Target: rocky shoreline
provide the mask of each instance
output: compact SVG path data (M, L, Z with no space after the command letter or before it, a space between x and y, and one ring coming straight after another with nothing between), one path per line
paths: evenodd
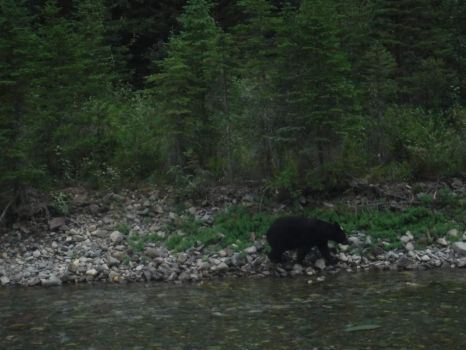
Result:
M193 282L228 276L249 276L257 278L271 276L281 277L307 275L310 281L321 281L327 273L393 270L421 270L435 268L466 268L466 235L454 229L447 232L432 245L419 249L417 243L409 232L400 237L401 249L389 250L372 244L371 237L360 232L349 234L350 246L340 246L337 254L338 264L327 266L317 253L310 254L304 266L293 264L293 259L289 259L287 263L276 265L270 263L265 253L265 240L251 235L250 247L239 251L229 248L212 251L200 244L183 252L168 251L160 242L147 242L140 251L135 251L127 234L118 229L123 220L135 234L142 236L149 232L156 232L161 238L168 233L163 231L166 223L177 220L180 215L172 211L169 199L154 191L142 194L134 192L121 194L110 194L100 198L90 198L88 193L79 191L72 194L71 209L73 215L49 218L45 223L16 224L10 231L0 235L0 286L53 286L70 283L93 282L119 283L156 281ZM200 220L211 221L213 213L229 203L251 206L254 200L249 194L238 194L239 199L223 196L223 203L209 203L208 209L203 205L196 207L188 205L186 211Z

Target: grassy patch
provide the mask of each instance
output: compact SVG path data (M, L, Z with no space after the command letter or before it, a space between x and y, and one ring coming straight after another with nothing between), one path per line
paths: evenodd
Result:
M350 233L356 230L361 231L376 239L383 239L389 242L393 243L397 242L398 238L407 231L410 231L414 237L418 238L427 236L433 238L445 235L448 230L454 228L461 230L466 229L466 217L462 210L446 209L442 210L419 206L414 206L401 211L369 209L354 211L356 210L345 207L341 207L333 211L319 209L308 212L308 216L319 218L340 223L346 231Z
M230 207L225 211L217 214L214 219L214 224L210 227L204 226L202 222L194 220L192 217L182 222L177 228L184 233L183 235L173 234L166 241L167 248L177 251L182 251L197 244L212 245L222 248L234 245L239 251L252 244L250 235L255 234L256 237L260 237L264 234L274 218L274 216L266 213L252 211L245 207Z
M139 254L143 252L147 242L156 242L163 241L163 239L156 234L154 233L150 233L146 235L141 235L133 233L129 235L128 240L128 244L133 251L134 253Z
M163 239L154 234L150 234L145 236L129 237L130 244L136 252L143 250L146 242L163 241L168 249L176 251L184 251L190 248L201 244L216 249L231 247L239 251L252 244L251 237L253 233L258 238L263 236L274 219L279 216L293 214L322 219L340 223L347 233L361 231L372 237L373 242L384 240L389 248L396 248L400 247L399 237L407 231L411 232L419 243L427 243L436 238L445 235L448 230L455 228L461 232L466 229L466 214L463 207L459 206L439 209L432 208L427 205L411 207L401 211L370 209L357 210L343 205L333 209L311 209L303 211L283 212L275 214L255 211L249 208L237 206L218 213L214 217L214 225L208 226L190 216L167 228L172 233Z

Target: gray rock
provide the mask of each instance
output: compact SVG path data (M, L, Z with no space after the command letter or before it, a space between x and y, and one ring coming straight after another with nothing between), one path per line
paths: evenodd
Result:
M121 262L127 255L127 253L123 251L112 251L111 256L117 259Z
M178 276L178 280L183 281L181 282L188 281L191 279L190 273L186 271L181 272Z
M454 242L452 245L453 249L459 254L462 255L466 255L466 243L464 242Z
M295 275L299 275L303 274L304 269L303 269L302 265L298 264L295 264L292 269L292 274Z
M465 267L466 265L466 258L461 258L456 261L456 265L461 268Z
M91 214L96 215L99 213L99 206L97 204L93 203L89 205L88 209Z
M437 243L442 246L448 246L448 244L447 240L443 237L437 239Z
M168 256L168 252L166 249L162 248L145 247L144 254L149 257L152 258L162 257L166 257Z
M121 277L120 274L114 271L110 271L108 275L108 280L112 282L119 282L121 281Z
M400 241L404 243L407 243L413 239L409 237L410 236L404 235L400 237Z
M91 232L91 235L101 238L103 238L107 237L108 233L108 231L103 229L96 229L96 230Z
M47 279L41 279L41 282L42 286L49 287L54 286L58 286L62 284L62 282L57 276L53 275L52 275Z
M109 256L107 259L107 263L109 267L118 266L120 264L120 260L119 260L116 258L112 256Z
M422 255L420 259L422 260L420 261L427 262L431 260L431 258L426 254L424 255Z
M348 258L346 254L342 252L340 254L339 252L338 258L340 261L347 262L348 260Z
M0 278L0 282L2 286L6 285L11 282L10 281L10 280L7 276L3 276Z
M93 277L97 275L98 271L94 268L92 268L86 271L86 275L93 276Z
M244 252L248 254L253 254L257 252L257 250L256 246L251 246L249 247L244 249Z
M400 257L400 258L398 261L398 267L402 268L403 269L412 270L417 268L417 264L409 257L404 255Z
M179 253L177 257L177 262L181 264L185 263L187 261L188 257L189 257L187 253Z
M215 267L214 271L225 271L229 269L229 267L225 262L221 262L217 265L212 267Z
M52 219L48 221L49 229L53 231L65 225L66 223L66 218L62 217L57 217Z
M314 264L315 267L321 270L325 269L326 265L325 260L322 258L320 258L316 260Z
M353 245L357 247L362 245L362 243L360 239L358 237L354 236L350 236L349 238L348 236L348 241L349 241L351 245Z
M119 243L124 240L124 235L120 232L118 231L114 231L110 234L110 238L113 243Z
M456 238L458 236L459 232L457 229L450 229L447 233L447 235L451 237L455 237Z
M412 251L414 250L414 246L412 242L408 242L405 246L405 249L408 251Z

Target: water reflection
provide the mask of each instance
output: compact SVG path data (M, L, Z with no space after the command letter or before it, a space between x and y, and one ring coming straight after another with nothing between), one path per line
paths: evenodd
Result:
M254 280L248 279L237 279L209 282L201 285L137 284L122 286L109 285L19 289L0 289L0 349L236 349L464 349L466 342L463 320L466 309L466 276L460 271L433 271L417 273L342 274L328 278L325 282L308 284L307 278Z

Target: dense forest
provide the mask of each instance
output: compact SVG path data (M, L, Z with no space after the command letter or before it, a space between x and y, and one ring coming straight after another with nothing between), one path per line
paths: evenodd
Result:
M466 169L466 0L239 0L235 1L181 0L0 0L0 215L26 187L49 189L78 183L99 186L132 184L144 181L163 182L186 188L194 188L220 182L262 181L270 190L285 190L292 195L304 190L323 191L339 188L353 178L366 177L375 181L398 181L438 178L461 175Z

